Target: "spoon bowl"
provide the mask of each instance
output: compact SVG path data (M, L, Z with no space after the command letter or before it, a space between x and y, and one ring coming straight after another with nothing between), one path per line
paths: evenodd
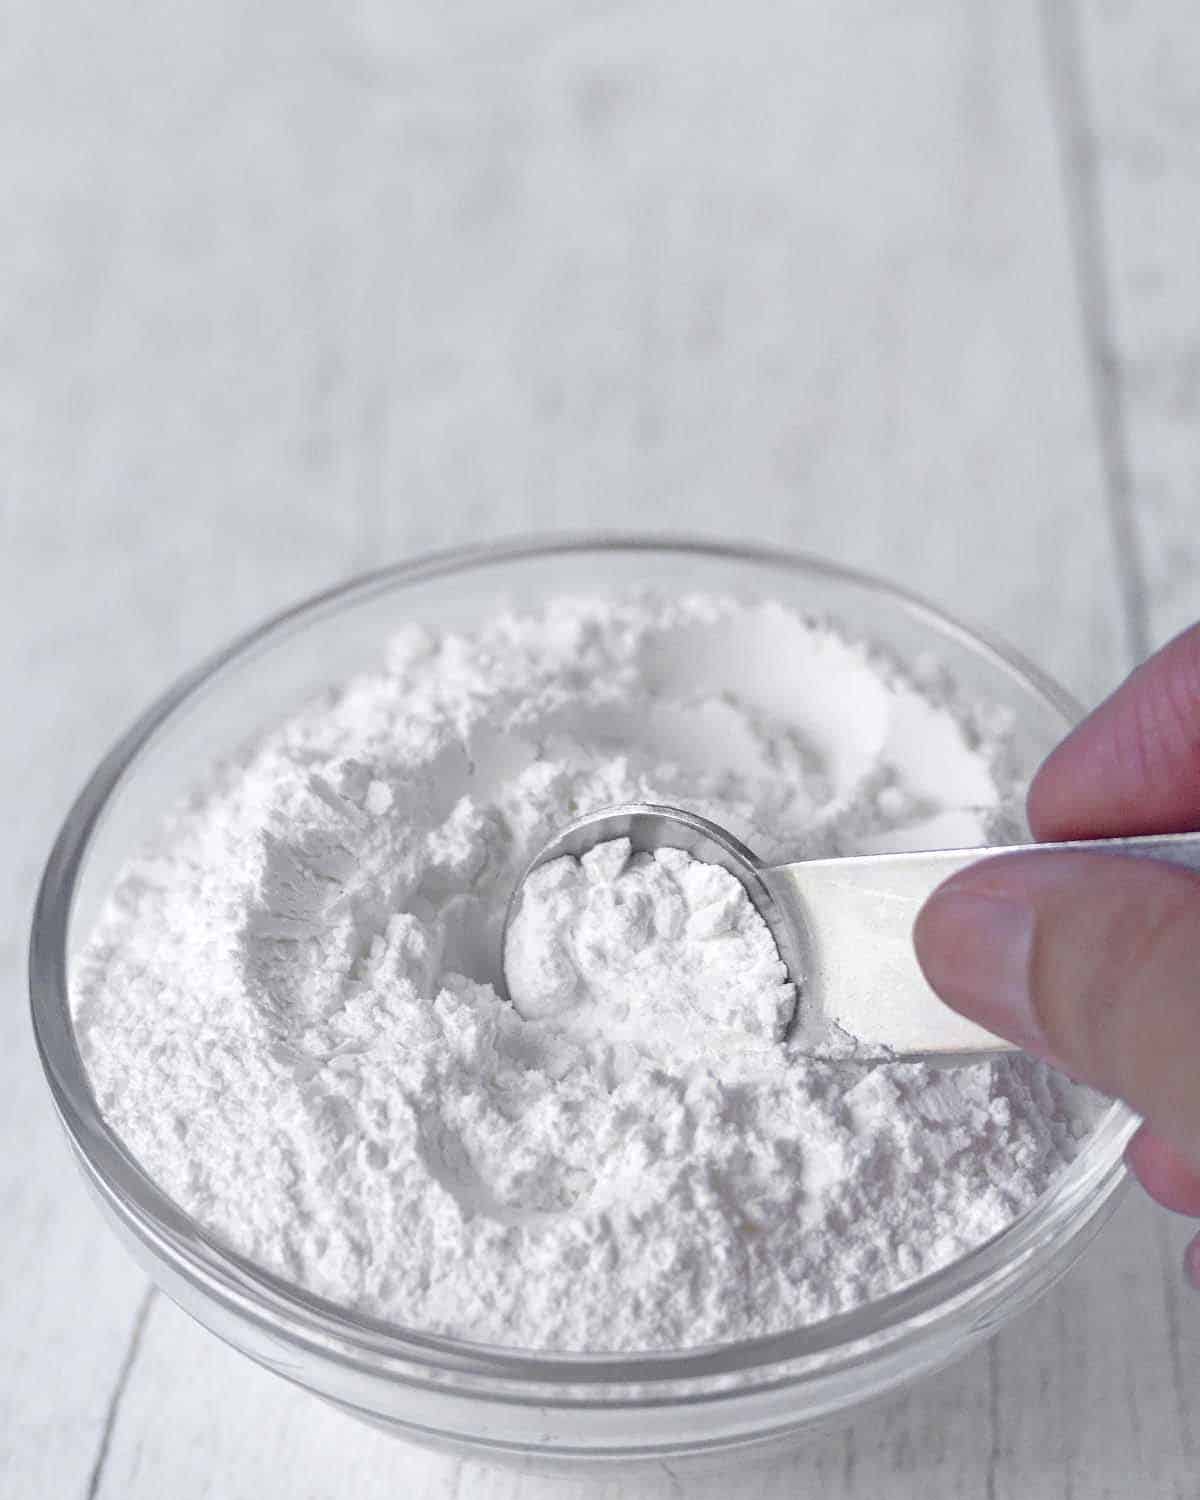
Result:
M629 839L631 852L649 854L662 847L681 849L696 859L725 869L742 883L752 904L766 923L793 982L804 973L804 938L802 917L782 903L764 875L765 865L746 844L720 825L694 812L664 804L629 803L606 807L577 818L558 830L524 869L507 903L502 934L502 962L507 984L508 938L529 876L540 867L564 856L580 859L597 846L617 839Z

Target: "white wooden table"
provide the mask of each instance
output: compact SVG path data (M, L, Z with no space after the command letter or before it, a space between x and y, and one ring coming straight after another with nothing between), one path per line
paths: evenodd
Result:
M0 1073L0 1496L79 1500L536 1497L635 1492L527 1479L429 1456L366 1430L246 1364L150 1293L81 1198L44 1098L24 1015L23 954L32 888L57 820L93 760L126 720L180 669L270 609L358 569L428 547L540 527L671 527L787 544L888 573L1014 641L1089 701L1111 688L1137 655L1200 611L1200 35L1190 0L1139 7L1121 0L742 0L705 6L679 0L211 0L201 7L11 0L0 15L0 648L4 690ZM1175 1272L1186 1228L1134 1198L1062 1289L973 1358L785 1465L738 1478L738 1493L766 1497L1191 1497L1200 1494L1200 1309ZM726 1496L730 1481L681 1486L664 1474L637 1495Z

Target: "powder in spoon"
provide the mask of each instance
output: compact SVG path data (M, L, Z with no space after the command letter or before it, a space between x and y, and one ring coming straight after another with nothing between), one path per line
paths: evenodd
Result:
M564 598L530 614L499 614L469 633L405 630L380 668L330 691L217 772L121 876L72 977L75 1029L101 1111L164 1190L226 1245L320 1295L403 1324L515 1347L618 1350L684 1347L780 1331L857 1305L958 1257L1027 1210L1078 1151L1096 1106L1063 1078L1020 1056L942 1072L920 1064L811 1061L781 1036L796 999L765 927L732 877L669 851L633 859L614 846L541 875L518 948L517 1009L496 993L505 902L522 867L556 827L601 805L662 800L713 817L770 859L988 841L1018 790L1007 735L932 668L919 681L880 651L779 606L699 598Z
M735 875L671 847L633 856L628 838L604 842L580 858L562 857L539 867L527 877L507 937L505 959L509 998L523 1017L550 1021L565 1035L612 1045L628 1042L645 1055L677 1058L749 1040L766 1045L781 1042L795 1009L796 994L769 929Z

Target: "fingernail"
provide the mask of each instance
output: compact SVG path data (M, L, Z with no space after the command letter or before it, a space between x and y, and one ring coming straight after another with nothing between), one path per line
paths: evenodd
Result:
M1030 906L1010 898L949 887L930 898L918 918L913 932L919 959L928 982L949 1005L987 1029L1042 1057L1048 1055L1048 1046L1031 1006L1030 979L1035 914Z

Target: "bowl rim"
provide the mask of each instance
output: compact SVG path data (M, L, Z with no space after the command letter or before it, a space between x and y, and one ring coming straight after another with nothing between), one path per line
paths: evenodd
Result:
M29 945L30 1005L37 1049L57 1112L87 1179L129 1231L237 1316L329 1360L407 1382L484 1379L510 1392L503 1400L547 1404L546 1386L586 1388L589 1399L608 1387L619 1406L637 1383L636 1406L672 1401L667 1388L724 1377L713 1396L815 1376L927 1336L973 1306L982 1319L1006 1290L1017 1291L1026 1264L1048 1246L1089 1238L1115 1209L1128 1180L1122 1151L1138 1120L1121 1102L1110 1106L1070 1169L1018 1219L951 1264L859 1307L786 1332L716 1345L649 1351L549 1351L475 1343L355 1312L279 1276L225 1246L177 1206L146 1174L99 1112L75 1039L69 1006L67 945L75 892L91 842L112 798L148 748L200 691L293 631L404 586L492 566L591 552L687 554L806 574L884 599L1017 680L1072 724L1083 709L1057 682L1013 648L955 618L912 591L867 572L796 550L692 534L586 531L523 535L496 542L441 550L359 574L275 613L186 671L140 715L99 762L72 804L51 849L38 890Z

